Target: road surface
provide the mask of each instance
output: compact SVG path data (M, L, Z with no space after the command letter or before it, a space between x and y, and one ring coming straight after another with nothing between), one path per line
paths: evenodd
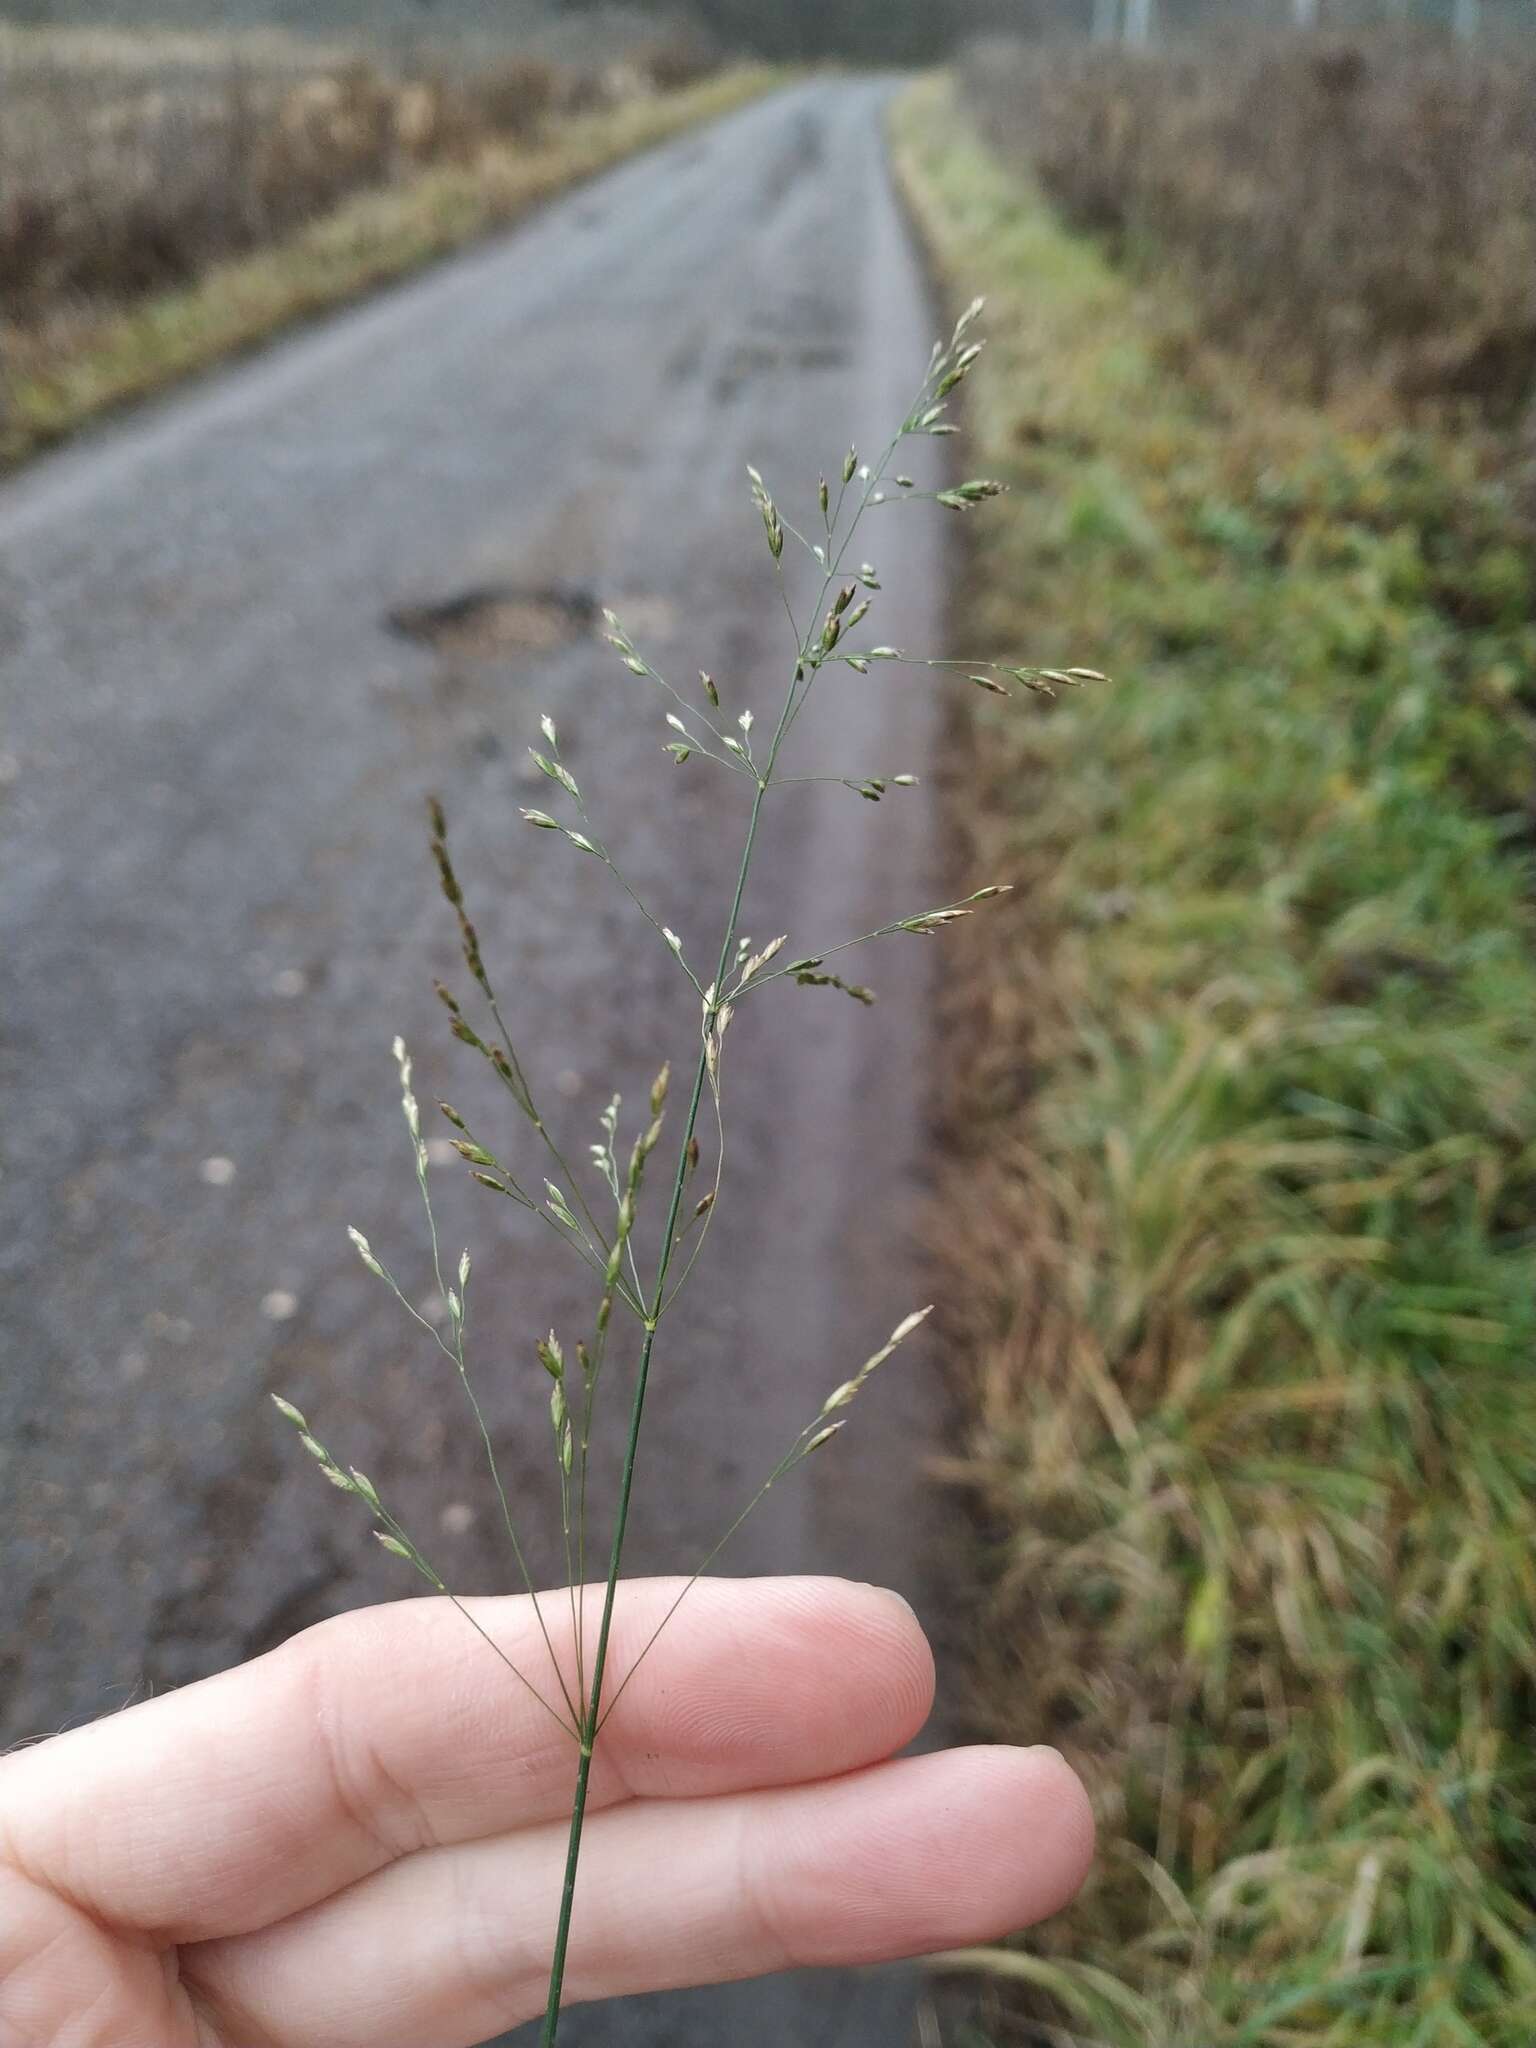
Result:
M253 1655L326 1613L411 1590L303 1458L266 1399L280 1389L378 1481L460 1590L509 1584L472 1438L442 1367L345 1244L356 1223L424 1299L431 1289L389 1043L411 1040L424 1102L446 1094L509 1145L520 1142L484 1069L446 1038L430 976L464 982L419 822L426 791L445 799L487 954L505 984L525 1062L577 1157L616 1087L632 1120L661 1058L690 1062L698 1008L663 948L597 863L517 821L518 805L547 799L525 752L547 710L633 883L701 961L716 939L749 788L703 761L671 766L661 704L596 639L592 605L615 604L653 660L684 678L710 666L732 708L774 717L790 643L743 472L754 461L803 516L817 473L900 417L925 362L932 324L884 167L881 83L825 80L797 87L616 171L501 239L137 415L0 487L0 939L4 960L0 1224L7 1362L0 1394L0 1740L30 1738ZM692 1305L659 1347L628 1562L638 1572L691 1565L832 1385L926 1292L915 1249L933 948L904 938L862 957L878 1008L786 984L743 1012L730 1038L728 1184ZM841 1447L778 1491L726 1560L730 1571L822 1569L893 1582L931 1614L942 1545L918 1469L941 1424L933 1350L915 1345L859 1409ZM809 950L935 900L934 819L926 787L872 807L842 789L801 786L773 796L746 929ZM475 1246L478 1328L509 1333L481 1358L482 1388L525 1522L548 1530L555 1498L535 1333L581 1328L588 1292L512 1208L443 1166L437 1176L448 1244ZM916 1980L900 1971L689 1994L573 2016L570 2047L735 2042L889 2048L910 2036ZM798 740L800 767L887 774L930 766L938 708L920 676L833 673ZM884 574L879 637L920 646L939 631L944 514L877 514L866 548ZM604 1499L617 1469L620 1415L610 1413L599 1466Z

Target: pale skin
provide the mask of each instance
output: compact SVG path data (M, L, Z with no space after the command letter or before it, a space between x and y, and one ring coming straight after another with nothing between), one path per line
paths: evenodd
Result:
M357 1612L322 1624L259 1660L0 1759L0 2045L31 2048L462 2048L540 2013L556 1916L575 1744L446 1601L426 1599ZM929 1715L932 1655L912 1612L892 1594L837 1580L801 1578L697 1585L625 1691L598 1744L566 1986L568 2003L809 1966L876 1962L1002 1936L1054 1912L1077 1891L1092 1853L1092 1822L1079 1781L1053 1750L974 1747L898 1759ZM509 1598L470 1602L477 1620L531 1679L559 1698L529 1601ZM622 1675L679 1589L674 1581L640 1581L620 1589L612 1667ZM545 1607L557 1651L571 1653L571 1627L557 1628L563 1596Z

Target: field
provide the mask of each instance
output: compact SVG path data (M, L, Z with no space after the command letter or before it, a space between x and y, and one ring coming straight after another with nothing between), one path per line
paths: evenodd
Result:
M1193 44L1153 63L1097 48L1033 59L1017 47L981 50L967 69L967 90L992 142L1013 161L1027 160L1067 223L1099 239L1114 259L1137 274L1176 272L1201 336L1260 358L1268 378L1315 400L1346 398L1382 419L1382 395L1396 407L1454 402L1500 423L1518 415L1536 393L1536 56L1528 39L1479 55L1430 38L1356 35Z
M372 50L322 45L268 31L231 38L10 30L0 32L0 453L13 460L92 415L512 218L533 199L762 86L765 72L720 74L698 46L676 39L624 44L610 60L574 65L463 43Z
M978 657L1026 644L1031 660L1087 663L1117 678L1034 715L977 693L958 729L950 812L964 850L956 887L1008 878L1021 892L1009 926L977 933L952 979L943 1120L953 1157L937 1211L950 1344L975 1423L949 1475L974 1503L988 1562L977 1692L982 1725L1007 1739L1056 1741L1090 1777L1104 1824L1101 1866L1079 1906L1032 1940L976 1958L994 1977L988 2039L1091 2048L1523 2048L1536 2034L1530 1726L1536 1687L1536 968L1532 955L1536 598L1515 405L1424 408L1386 344L1330 358L1331 412L1312 403L1262 304L1234 328L1196 288L1198 235L1104 218L1080 191L1115 94L1089 97L1074 63L1041 144L1065 219L1034 185L990 62L989 151L947 85L915 89L897 114L898 161L915 213L955 296L986 291L991 340L970 408L978 469L1011 483L1002 518L979 528L962 607ZM1108 181L1121 214L1140 208L1148 186L1129 169ZM1173 106L1177 85L1160 62L1133 90Z

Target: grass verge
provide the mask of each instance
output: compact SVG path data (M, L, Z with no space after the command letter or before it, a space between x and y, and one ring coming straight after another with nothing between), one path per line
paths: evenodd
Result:
M268 250L216 265L190 287L167 291L124 309L84 313L35 336L14 332L5 337L7 401L0 409L0 467L12 466L103 413L267 339L283 328L346 302L518 220L537 203L684 129L710 120L768 91L788 74L768 67L740 67L681 90L570 118L537 143L486 147L475 164L432 169L387 189L360 194Z
M964 607L974 650L1094 664L1122 680L1036 715L976 693L959 730L950 806L972 879L1017 881L1019 910L967 938L949 984L948 1168L939 1218L951 1350L970 1379L972 1440L955 1473L979 1503L991 1607L977 1683L983 1719L1004 1738L1057 1741L1089 1775L1103 1824L1101 1866L1079 1906L1038 1937L979 1959L1024 2002L998 1997L995 2038L1126 2048L1524 2048L1536 2035L1536 1834L1529 1732L1536 1706L1536 975L1531 946L1536 575L1511 505L1470 444L1403 432L1352 436L1318 412L1273 403L1240 369L1163 346L1163 313L983 149L944 83L926 81L897 107L898 170L943 280L988 295L989 348L969 405L979 467L1015 489L978 535Z

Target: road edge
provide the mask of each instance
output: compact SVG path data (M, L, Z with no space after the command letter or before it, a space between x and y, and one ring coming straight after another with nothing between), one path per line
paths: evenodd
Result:
M213 267L192 284L104 315L71 351L49 355L46 369L18 369L0 398L0 478L92 426L197 375L252 352L281 335L354 304L520 223L537 207L693 128L703 127L782 87L795 75L788 67L739 66L680 91L567 121L545 145L496 151L471 168L444 167L424 172L397 187L360 193L273 246Z

